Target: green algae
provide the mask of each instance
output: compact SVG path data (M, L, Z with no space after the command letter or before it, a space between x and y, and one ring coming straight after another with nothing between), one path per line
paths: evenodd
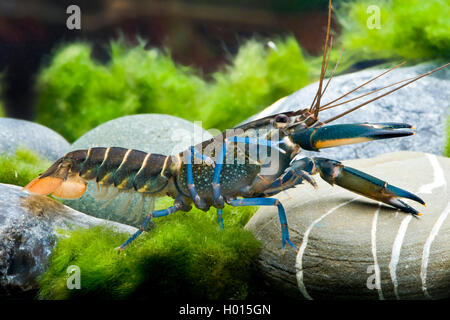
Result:
M38 156L37 154L32 151L22 147L19 147L13 155L9 154L0 154L0 183L13 184L13 185L24 186L50 166L51 162Z
M128 247L119 254L116 248L127 239L128 235L102 227L75 230L69 233L70 236L59 241L51 256L48 270L39 279L40 286L39 299L66 299L89 298L114 299L160 299L173 298L196 299L244 299L249 291L248 284L254 271L256 259L260 249L260 242L248 231L243 229L240 221L235 224L227 223L225 230L220 230L217 224L208 213L194 211L189 213L178 213L155 220L156 227L143 234ZM79 267L81 289L67 289L68 276L67 268L72 265ZM226 222L232 221L230 210L225 210L224 217Z

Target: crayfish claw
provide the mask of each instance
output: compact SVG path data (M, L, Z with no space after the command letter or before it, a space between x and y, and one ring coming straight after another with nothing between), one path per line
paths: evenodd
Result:
M302 170L301 170L299 174L300 177L305 180L315 188L313 189L318 189L317 183L315 181L306 171Z

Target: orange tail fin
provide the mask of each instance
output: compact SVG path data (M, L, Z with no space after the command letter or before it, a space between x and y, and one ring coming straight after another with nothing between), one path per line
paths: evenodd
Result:
M68 199L75 199L81 197L86 190L87 182L76 173L71 172L71 168L70 163L64 162L62 158L51 166L48 170L38 177L34 179L23 188L30 192L48 196L50 194L56 197Z
M33 180L27 185L23 188L30 192L39 194L44 195L52 195L59 198L70 199L74 199L78 198L82 196L86 190L87 185L85 181L78 176L73 176L65 180L58 178L48 176L42 178L38 177Z
M46 195L50 194L54 191L60 187L64 180L61 178L57 178L49 176L41 178L41 176L38 177L34 179L24 187L24 190L28 190L30 192Z

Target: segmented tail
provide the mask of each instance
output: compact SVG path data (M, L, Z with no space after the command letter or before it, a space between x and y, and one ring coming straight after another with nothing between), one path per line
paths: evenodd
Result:
M86 190L87 181L93 180L102 187L114 187L121 191L135 191L150 195L157 194L164 191L171 176L170 168L171 157L158 154L153 154L131 149L115 147L107 148L91 148L87 150L77 150L69 153L55 162L52 166L41 175L30 182L24 189L34 193L45 195L52 195L60 198L73 199L81 197Z

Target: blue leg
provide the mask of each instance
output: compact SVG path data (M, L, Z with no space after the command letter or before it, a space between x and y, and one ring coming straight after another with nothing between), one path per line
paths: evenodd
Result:
M317 184L308 173L311 173L301 169L297 169L293 166L289 167L282 176L276 180L264 190L264 196L269 197L279 193L284 190L295 187L296 185L301 184L305 181L311 184L315 188L317 188Z
M200 198L200 197L197 192L194 184L193 173L193 168L192 166L194 157L195 149L192 145L188 150L186 168L187 166L187 177L188 189L193 200L195 205L200 209L206 208L206 204L204 200Z
M246 198L242 199L231 200L229 203L234 206L255 206L253 205L262 206L260 205L267 206L277 206L280 221L282 236L282 249L284 249L286 243L296 250L296 248L289 238L289 234L286 215L283 207L281 203L277 199L273 198Z
M224 159L226 152L226 143L223 143L221 148L220 149L216 158L216 163L213 174L212 182L213 202L216 207L223 208L224 204L224 201L222 195L221 197L220 188L220 176L223 165Z
M137 231L119 247L119 251L124 249L132 242L144 231L151 219L152 218L156 218L164 216L175 212L181 209L179 205L178 207L175 203L175 205L168 208L155 211L149 214L145 219L138 231Z
M223 209L220 208L220 210L218 207L217 211L218 221L220 228L220 229L224 229L224 224L222 216Z

